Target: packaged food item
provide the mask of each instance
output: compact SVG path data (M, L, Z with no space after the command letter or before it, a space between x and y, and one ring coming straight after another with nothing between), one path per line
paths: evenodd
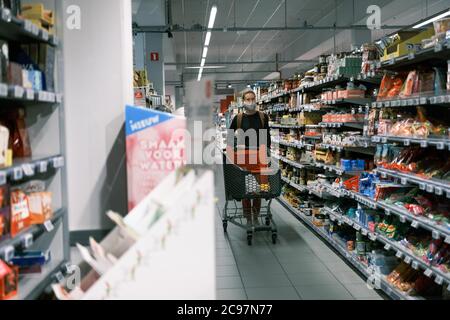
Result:
M450 18L444 18L433 22L434 27L436 36L437 35L444 34L449 30L450 30Z
M414 88L416 85L418 81L418 72L415 70L411 71L410 71L408 75L401 91L399 95L402 98L410 97L414 93Z
M7 156L8 156L9 136L9 129L6 127L0 125L0 168L5 167L7 166L8 162Z
M23 86L24 82L23 81L23 76L22 67L21 65L14 62L9 62L8 66L7 79L8 84L13 85Z
M8 44L5 40L0 40L0 83L7 83L8 78L8 74L9 54L9 49Z
M445 70L441 69L443 68L434 67L433 69L435 73L434 92L437 95L442 95L446 93L446 75Z
M52 218L53 214L52 205L52 192L46 192L46 187L44 181L34 180L21 185L20 188L27 196L30 215L30 224L42 224L46 221Z
M9 190L9 186L7 185L2 185L4 186L0 186L0 241L5 238L9 237L10 229L10 219Z
M28 132L25 121L25 110L22 108L18 108L11 111L2 112L1 117L0 123L9 129L9 149L12 149L14 159L19 158L32 157L31 149Z
M18 288L19 278L18 280L19 273L18 268L14 266L8 264L2 260L0 260L0 300L5 300L13 298L17 294Z
M31 222L31 218L29 210L28 200L26 194L22 191L17 189L12 191L11 192L11 236L13 237L30 226Z

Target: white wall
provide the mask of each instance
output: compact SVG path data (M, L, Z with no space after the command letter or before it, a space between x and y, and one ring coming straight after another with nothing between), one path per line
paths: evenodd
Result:
M67 157L69 217L71 231L103 229L110 225L105 216L105 210L112 209L126 213L127 203L126 193L125 154L124 134L121 130L124 123L124 105L133 102L132 81L133 62L132 51L131 12L131 0L64 0L64 9L69 5L78 5L81 9L81 30L64 30L63 41L66 124L66 137Z

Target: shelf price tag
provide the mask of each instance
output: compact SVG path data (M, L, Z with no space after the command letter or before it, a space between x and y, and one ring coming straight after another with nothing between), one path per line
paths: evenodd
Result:
M357 231L361 230L361 227L357 224L355 222L354 226L353 226L356 231Z
M14 85L14 98L18 98L19 99L23 98L24 94L24 88L16 85L15 87Z
M39 34L39 30L38 26L32 23L31 29L31 33L36 36L40 35Z
M47 162L45 161L41 161L41 163L40 161L38 165L39 167L39 171L40 173L44 173L47 172Z
M47 232L50 232L54 230L54 226L51 220L47 220L44 224L44 227Z
M29 20L25 20L24 23L24 29L28 32L32 32L32 27L33 25L31 21Z
M48 93L48 101L51 102L55 102L56 97L54 93Z
M390 217L391 213L390 209L385 209L385 213L388 217L389 215Z
M406 220L405 216L400 216L399 219L403 224L404 222L405 224Z
M49 35L48 31L47 31L43 29L41 29L41 36L44 41L48 41L49 39Z
M445 240L444 241L445 243L450 244L450 236L446 236Z
M434 230L433 229L432 234L433 239L437 239L436 240L440 239L440 233L438 231Z
M419 183L419 189L422 190L426 190L426 185L423 183Z
M407 256L404 258L405 263L410 264L412 260L411 257Z
M416 270L420 269L419 268L417 261L412 261L411 267Z
M63 273L60 271L58 271L54 276L57 282L60 283L64 282L65 279Z
M387 101L384 103L385 107L390 107L391 103L390 101Z
M15 249L13 246L6 246L3 250L2 256L3 256L4 261L8 262L14 257Z
M25 249L27 249L31 247L33 243L33 235L30 233L28 233L23 236L21 240L22 247Z
M415 54L412 52L411 51L408 55L408 59L411 60L415 59Z
M419 222L415 220L415 221L412 222L411 226L416 229L419 227Z
M7 181L7 176L5 172L4 171L0 171L0 185L5 185Z
M369 239L372 241L376 241L377 240L377 236L374 234L369 234Z
M25 176L29 177L34 175L34 167L30 164L23 164L22 167L23 172L25 175Z
M361 231L362 235L366 236L368 233L366 229L362 229Z
M38 94L38 100L43 102L46 101L46 92L42 91L39 91Z
M13 180L15 180L15 181L19 180L23 178L23 173L22 168L18 167L17 167L13 169Z
M35 96L34 90L32 89L26 89L25 92L25 96L27 100L34 100Z
M391 249L391 245L390 244L386 244L384 247L385 250L390 250Z
M431 277L433 273L433 271L431 269L427 268L424 273L426 275L424 276Z
M442 195L443 194L443 190L439 187L435 187L435 194L438 195Z
M426 140L422 140L421 142L420 140L420 145L422 148L426 148L428 146L428 142Z
M435 188L431 185L430 184L426 185L426 191L430 193L433 193L434 189Z
M411 145L410 144L410 140L409 139L405 139L404 141L404 145L407 146Z
M8 85L4 84L5 83L0 83L0 96L5 97L9 96L8 95Z
M402 185L406 185L407 183L407 179L405 178L401 178L401 183Z
M435 52L439 52L442 51L443 47L442 49L442 43L436 43L434 49Z
M443 281L443 278L440 276L436 276L435 281L436 284L441 285L442 285Z
M421 97L420 100L420 104L423 104L421 105L426 104L427 104L427 98L425 97Z
M401 259L403 255L404 254L400 251L397 251L396 256L397 258Z

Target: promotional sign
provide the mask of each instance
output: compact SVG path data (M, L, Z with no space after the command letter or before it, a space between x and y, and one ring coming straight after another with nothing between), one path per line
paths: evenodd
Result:
M140 107L126 106L126 137L127 159L128 193L128 206L130 211L137 205L171 172L177 168L186 164L185 145L186 118Z

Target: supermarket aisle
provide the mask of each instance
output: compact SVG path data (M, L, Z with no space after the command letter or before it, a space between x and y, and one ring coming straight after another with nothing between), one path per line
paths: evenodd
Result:
M313 300L347 300L360 299L364 300L383 299L376 292L367 288L364 280L337 255L330 249L306 227L294 217L275 200L272 207L278 227L279 241L275 246L271 242L270 233L259 233L255 236L253 246L249 247L247 244L245 231L229 224L227 236L223 231L218 208L216 225L217 269L217 299L228 299L232 300L243 299L275 299L292 300L296 299ZM223 182L220 170L216 170L216 192L219 199L218 207L223 208Z

